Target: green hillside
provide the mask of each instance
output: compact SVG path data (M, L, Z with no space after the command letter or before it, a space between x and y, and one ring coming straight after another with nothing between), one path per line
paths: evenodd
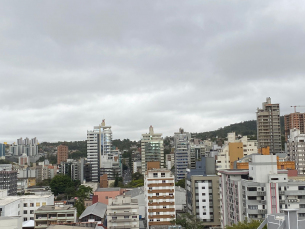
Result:
M227 137L227 133L234 132L243 136L246 135L252 139L256 139L257 137L256 120L249 120L251 121L246 121L229 125L224 127L217 130L204 132L200 133L193 133L192 136L204 140L209 138L213 140L215 140L217 136L218 138L223 139ZM281 129L282 135L284 135L284 117L282 116L280 117Z

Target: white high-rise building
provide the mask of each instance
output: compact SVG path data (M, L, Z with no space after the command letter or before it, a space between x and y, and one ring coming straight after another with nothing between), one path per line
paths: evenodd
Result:
M105 124L105 120L103 120L101 124L93 127L95 128L91 131L87 131L87 158L88 162L92 165L92 181L94 182L98 182L99 180L100 168L102 165L101 156L107 155L107 154L111 153L112 145L112 135L111 126L106 126Z
M290 133L287 143L287 150L288 160L290 161L294 161L296 166L297 171L298 169L298 174L305 174L305 134L301 134L299 129L292 129L291 128Z
M39 144L37 139L36 137L32 139L26 138L23 140L22 138L18 139L17 138L17 143L18 144L14 143L10 146L9 152L13 155L21 155L25 154L28 156L36 156L38 153L38 144Z
M145 174L147 167L147 162L159 161L160 163L160 167L163 168L164 166L164 148L162 134L160 133L154 133L153 127L151 125L149 128L149 133L147 134L142 134L141 147L141 154L142 170L142 174Z

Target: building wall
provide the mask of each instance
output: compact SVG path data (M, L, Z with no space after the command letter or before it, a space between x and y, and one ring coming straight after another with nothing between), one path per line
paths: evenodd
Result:
M94 192L94 195L97 196L97 201L108 205L109 198L114 198L119 195L122 195L125 190L126 189L119 189L121 190L116 190L102 191L98 191L98 190ZM93 205L95 203L94 201Z
M159 225L157 226L164 225L170 225L171 221L175 219L175 194L174 177L169 170L163 169L153 169L155 170L150 170L146 172L144 182L144 189L146 205L147 227L154 226Z
M164 166L164 147L163 143L162 134L156 133L155 134L152 126L150 126L148 134L142 134L141 145L141 150L142 174L144 174L147 170L147 162L155 161L159 161L162 169Z
M59 145L57 148L57 164L61 164L61 162L66 162L68 158L68 146L64 145Z
M244 154L243 153L243 143L241 142L235 142L233 143L229 143L229 150L230 164L230 168L233 169L234 165L234 161L238 160L242 158L243 158Z
M281 138L280 115L280 111L279 104L271 104L271 99L270 97L265 100L267 101L262 104L262 109L258 108L256 113L257 115L257 132L258 148L260 148L268 146L270 147L270 153L273 154L279 153L282 151L281 144Z

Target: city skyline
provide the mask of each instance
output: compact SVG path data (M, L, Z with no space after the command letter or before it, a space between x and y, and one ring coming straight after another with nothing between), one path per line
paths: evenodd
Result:
M288 1L282 1L229 2L215 1L211 2L191 1L154 1L150 2L134 1L93 1L86 4L82 1L23 2L17 1L9 1L1 2L0 38L1 120L2 131L0 135L0 142L12 143L21 137L36 137L41 142L73 141L86 140L86 132L105 119L107 123L112 126L113 139L123 139L140 140L143 133L147 133L150 125L163 136L171 136L182 127L187 132L201 132L213 130L238 122L256 119L256 110L267 97L271 97L273 103L279 103L281 116L292 113L294 105L304 106L302 95L305 68L303 62L305 55L303 43L305 36L303 29L305 25L305 2L295 0L293 5ZM297 111L305 113L305 107L297 107Z

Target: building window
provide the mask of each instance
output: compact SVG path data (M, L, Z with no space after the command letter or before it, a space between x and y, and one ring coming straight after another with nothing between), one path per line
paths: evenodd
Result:
M40 203L38 201L36 204L36 207L40 207Z
M117 219L117 217L112 217L112 219Z
M27 207L27 203L24 203L23 206L26 207Z
M30 214L34 214L34 210L30 210Z
M45 206L46 204L46 202L42 202L42 206Z
M34 203L30 203L30 207L34 207Z
M132 218L137 218L137 216L132 216Z
M27 214L27 209L26 211L25 209L23 214Z
M26 217L22 220L27 221L27 217Z
M34 220L34 217L30 217L30 220Z
M168 208L165 206L163 206L163 208Z
M159 196L159 193L156 193L156 196Z
M105 199L108 199L108 196L105 196Z
M165 173L161 173L161 177L165 177Z
M124 216L124 219L129 219L129 216Z
M164 180L162 180L162 183L166 183L166 181Z
M154 178L158 177L158 173L153 173L153 177L156 177Z

